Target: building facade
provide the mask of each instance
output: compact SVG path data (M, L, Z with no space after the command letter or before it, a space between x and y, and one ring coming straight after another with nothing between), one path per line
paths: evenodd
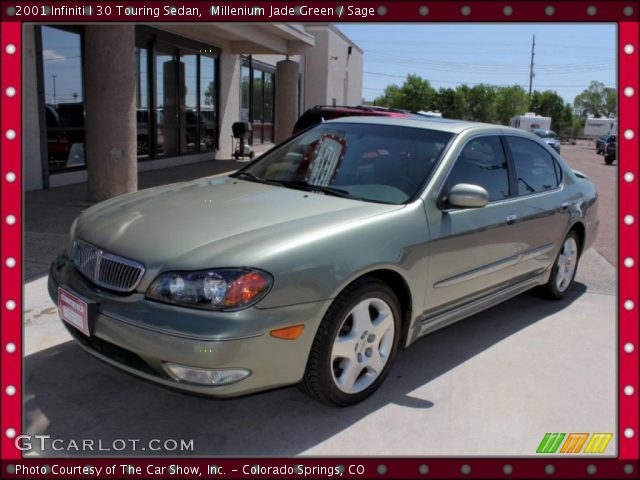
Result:
M306 109L317 104L360 104L362 97L362 50L331 24L229 24L72 25L25 25L23 33L23 175L26 191L88 181L90 197L99 200L137 189L137 172L196 162L231 158L234 146L231 125L238 120L252 124L250 141L253 145L283 141L288 137L298 116Z

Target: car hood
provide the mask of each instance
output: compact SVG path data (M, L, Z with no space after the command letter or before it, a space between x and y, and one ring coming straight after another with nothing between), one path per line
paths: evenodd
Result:
M257 257L257 249L264 256L265 243L271 245L322 229L331 229L373 216L399 209L405 206L372 203L258 183L227 177L214 177L148 189L114 198L91 207L80 216L75 232L76 236L109 252L144 263L148 269L190 268L207 268L213 266L242 266Z

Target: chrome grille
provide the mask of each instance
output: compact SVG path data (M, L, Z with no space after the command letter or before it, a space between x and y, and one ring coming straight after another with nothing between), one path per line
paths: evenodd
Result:
M139 263L104 251L99 248L80 240L75 240L73 246L73 261L77 269L87 278L92 282L102 287L120 292L129 292L135 289L142 277L145 271L145 267Z

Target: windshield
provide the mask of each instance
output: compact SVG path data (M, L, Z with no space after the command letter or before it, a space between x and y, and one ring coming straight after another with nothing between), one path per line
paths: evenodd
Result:
M542 138L549 138L554 139L557 137L555 132L551 131L547 131L541 130L543 131L536 131L536 134Z
M335 123L318 125L268 153L234 175L239 178L329 194L382 203L403 204L416 195L442 154L445 147L453 135L445 132L416 128L388 125Z

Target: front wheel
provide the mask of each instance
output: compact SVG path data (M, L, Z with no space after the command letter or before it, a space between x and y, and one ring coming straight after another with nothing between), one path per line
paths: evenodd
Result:
M388 373L397 353L400 335L401 315L397 299L393 291L384 283L376 279L365 278L350 285L335 299L325 315L319 327L311 349L305 373L301 386L306 393L315 399L328 404L338 406L348 406L366 399L379 387Z
M552 269L549 281L543 286L543 290L546 296L552 299L561 299L567 294L576 274L579 258L579 249L580 242L577 233L572 230L565 239Z
M610 156L605 156L604 159L606 164L608 165L612 165L614 161L614 158Z

